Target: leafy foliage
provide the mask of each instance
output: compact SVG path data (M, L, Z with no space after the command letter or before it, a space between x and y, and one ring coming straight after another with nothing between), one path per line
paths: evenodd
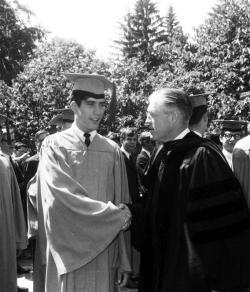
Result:
M22 70L25 63L30 59L38 41L40 41L44 36L44 31L37 27L27 26L22 19L18 15L18 13L21 9L24 13L24 9L20 5L15 9L9 4L4 0L0 0L0 80L4 80L7 84L11 84L11 80ZM25 12L27 13L27 9Z

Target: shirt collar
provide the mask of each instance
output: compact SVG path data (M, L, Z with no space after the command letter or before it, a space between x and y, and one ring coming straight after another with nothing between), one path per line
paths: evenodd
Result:
M77 126L75 123L76 122L74 122L71 127L77 134L83 142L85 142L85 138L84 136L85 132L83 131L78 127ZM97 132L98 131L94 130L90 132L89 131L90 137L90 141L92 142L94 138L97 133Z
M202 134L197 131L195 131L193 130L194 133L201 137L202 137Z
M142 150L147 153L147 154L150 158L151 155L149 151L142 147Z
M125 154L128 159L129 159L130 155L131 154L127 152L123 146L121 146L121 151Z
M187 128L179 134L174 140L185 138L183 137L187 135L185 134L187 134L191 131Z

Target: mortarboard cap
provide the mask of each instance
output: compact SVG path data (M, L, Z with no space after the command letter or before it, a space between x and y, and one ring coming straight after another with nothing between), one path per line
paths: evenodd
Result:
M237 132L240 131L247 131L247 126L248 122L247 121L237 120L227 120L217 119L219 120L214 120L214 122L217 122L221 124L221 129L225 131Z
M89 97L93 97L99 99L104 98L104 94L106 90L110 89L113 90L114 86L112 82L111 82L105 77L101 75L92 74L72 73L64 73L65 77L72 82L73 82L73 86L72 99L76 97L80 97L84 99Z
M212 92L208 92L210 93L205 93L193 95L189 95L189 98L193 108L200 106L207 106L207 96L211 95L212 94L214 93Z
M65 108L63 109L57 109L53 110L53 112L57 112L58 114L50 120L49 124L52 125L57 125L63 122L73 122L74 120L74 112L69 108Z

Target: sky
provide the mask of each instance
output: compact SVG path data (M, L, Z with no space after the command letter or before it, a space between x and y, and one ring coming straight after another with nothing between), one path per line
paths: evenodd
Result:
M81 44L86 48L96 50L97 57L104 59L111 57L114 50L112 47L114 39L119 39L119 22L121 22L128 11L133 11L136 0L45 0L17 0L22 4L26 5L35 15L35 23L39 24L51 33L50 35L70 40L74 40ZM161 16L166 16L169 6L172 5L177 18L185 33L192 36L193 32L193 28L203 23L208 14L219 0L155 0L152 2L156 3Z

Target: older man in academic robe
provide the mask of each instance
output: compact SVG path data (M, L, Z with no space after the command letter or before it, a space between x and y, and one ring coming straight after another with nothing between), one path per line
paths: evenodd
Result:
M139 291L146 292L185 292L240 291L249 285L250 279L250 255L249 251L250 239L250 215L240 185L218 147L211 141L203 138L188 129L189 121L192 111L191 103L186 93L181 90L169 88L164 88L153 93L149 99L147 122L154 139L162 143L162 147L156 158L150 165L147 175L147 180L149 184L149 194L146 209L135 204L130 206L132 213L132 230L142 232L138 245L141 250L141 270ZM142 213L144 220L136 220ZM138 223L138 228L134 225Z
M8 157L0 151L0 226L0 292L17 292L17 273L16 252L19 250L25 249L27 245L27 239L26 228L23 211L19 188L12 165ZM4 118L0 115L0 123Z
M38 201L41 197L41 201L47 244L46 275L46 292L69 291L111 292L117 289L115 278L118 271L121 276L121 286L125 285L128 275L131 270L129 259L129 242L122 230L127 229L130 216L129 209L116 207L121 203L129 201L129 196L125 166L119 146L111 140L99 135L96 131L103 116L106 104L105 95L105 90L114 86L105 77L97 75L73 74L66 74L66 77L74 83L71 99L71 107L74 112L75 119L72 127L66 130L49 136L44 140L41 150L36 182ZM34 184L29 188L34 191Z

